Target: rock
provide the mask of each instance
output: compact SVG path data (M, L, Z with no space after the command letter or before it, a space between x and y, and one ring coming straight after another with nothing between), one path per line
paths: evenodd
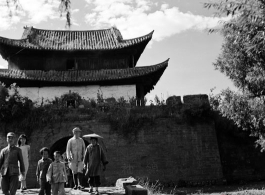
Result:
M126 186L125 187L125 194L128 195L148 195L148 193L147 189L144 188L140 185L128 185Z
M128 177L130 178L121 178L116 181L116 187L119 188L124 188L125 190L125 186L130 185L134 185L138 184L137 180L132 177Z

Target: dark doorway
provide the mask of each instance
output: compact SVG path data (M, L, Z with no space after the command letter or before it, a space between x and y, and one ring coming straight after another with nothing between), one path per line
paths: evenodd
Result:
M66 148L68 140L73 136L67 136L69 137L65 137L57 141L51 146L50 151L50 155L52 159L54 159L53 157L53 153L56 151L60 151L61 153L62 154L66 152ZM87 140L83 139L85 143L86 148L89 144L89 142Z
M67 59L66 68L68 70L74 70L76 68L75 65L75 60L73 59L69 59L68 61Z
M51 156L52 160L54 160L53 153L56 151L60 151L61 154L64 154L66 152L66 148L68 140L73 136L67 136L69 137L65 137L57 141L51 146L50 151L50 158ZM69 168L68 167L68 162L66 162L66 167L68 175L68 185L66 185L66 187L70 187L71 188L74 186L72 178L72 174ZM87 140L83 139L85 143L86 148L89 144L89 142ZM85 178L84 176L83 184L85 184L84 186L88 187L87 186L87 181L86 183Z

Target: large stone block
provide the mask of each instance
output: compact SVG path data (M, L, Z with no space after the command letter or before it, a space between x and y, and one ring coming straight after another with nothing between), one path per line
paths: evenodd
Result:
M182 104L181 99L181 97L179 96L171 96L167 98L166 103L167 105L172 106L177 106Z
M119 188L124 188L125 190L125 186L130 185L136 185L138 183L137 180L132 177L128 177L130 178L121 178L116 181L116 187Z
M140 185L128 185L126 186L125 187L125 194L128 195L147 195L148 193L147 189L144 188Z
M195 104L199 102L206 103L204 104L209 104L209 102L208 95L204 94L199 94L197 95L187 95L183 96L183 100L184 104Z

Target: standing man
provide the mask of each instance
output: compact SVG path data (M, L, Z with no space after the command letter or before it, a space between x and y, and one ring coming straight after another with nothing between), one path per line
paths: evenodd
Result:
M12 131L7 134L7 140L8 146L1 150L0 157L0 169L2 177L1 185L3 193L3 194L8 195L15 195L17 190L19 186L19 170L18 161L20 164L20 171L22 176L25 177L25 171L22 153L21 149L15 146L15 135Z
M78 127L75 127L73 130L73 137L69 139L67 145L66 150L66 154L69 161L69 168L72 170L74 183L74 189L84 189L83 185L82 187L83 171L83 166L84 168L83 162L85 151L85 145L84 140L80 137L81 131L82 130Z

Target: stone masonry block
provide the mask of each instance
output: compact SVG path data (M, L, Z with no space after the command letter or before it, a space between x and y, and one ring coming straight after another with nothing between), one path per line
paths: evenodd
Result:
M183 96L183 100L184 104L193 104L198 101L201 101L207 104L209 104L209 102L208 95L204 94L199 94L197 95L187 95Z
M168 99L167 97L166 104L171 106L176 105L174 106L178 105L181 105L182 104L181 99L181 97L180 96L170 96Z
M125 187L125 194L128 195L148 195L148 193L147 189L144 188L140 185L128 185L126 186Z
M116 181L116 187L119 188L124 188L125 190L125 186L130 185L136 185L138 183L137 180L132 177L128 177L130 178L121 178Z

